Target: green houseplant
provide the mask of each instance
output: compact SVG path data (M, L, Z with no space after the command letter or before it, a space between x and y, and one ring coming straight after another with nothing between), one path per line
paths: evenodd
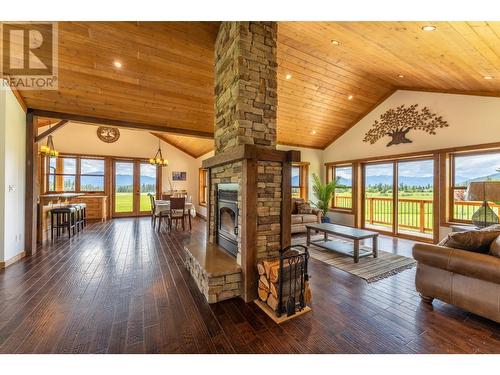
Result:
M333 180L326 184L322 184L321 180L317 174L313 173L313 191L314 195L317 200L315 206L319 208L323 213L322 222L330 223L330 219L327 215L330 203L332 199L334 192L337 187L338 179Z

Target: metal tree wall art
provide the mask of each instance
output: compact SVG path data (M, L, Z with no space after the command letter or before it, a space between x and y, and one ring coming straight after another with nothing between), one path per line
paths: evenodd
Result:
M422 108L420 111L415 108L419 105L415 104L408 107L404 105L399 106L395 109L390 109L380 116L380 119L375 121L371 129L365 135L363 141L373 144L383 137L388 135L393 139L386 145L388 146L404 143L411 143L412 141L406 137L410 130L422 130L432 135L436 135L436 129L449 126L447 122L443 120L441 116L437 116L435 113L431 113L427 107Z

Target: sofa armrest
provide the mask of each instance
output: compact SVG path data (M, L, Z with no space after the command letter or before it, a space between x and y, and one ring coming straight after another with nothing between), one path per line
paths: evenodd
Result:
M313 208L312 211L312 213L316 215L318 219L318 222L321 222L321 219L323 215L321 210L318 208Z
M419 262L429 266L446 270L455 273L495 283L500 284L500 258L489 255L463 250L434 245L417 243L413 247L413 257Z

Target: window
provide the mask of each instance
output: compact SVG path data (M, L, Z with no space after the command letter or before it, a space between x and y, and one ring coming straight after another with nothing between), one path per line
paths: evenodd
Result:
M72 157L63 156L58 158L49 158L47 162L47 191L52 192L102 192L105 190L104 185L104 159Z
M344 165L342 166L332 166L331 175L333 180L338 180L338 184L336 190L335 188L334 196L332 200L332 208L345 209L352 210L352 191L353 169L352 165Z
M80 191L91 192L99 192L104 191L104 159L88 159L82 158L80 161Z
M480 206L482 202L476 202L466 201L465 197L468 183L472 181L500 181L500 151L491 152L454 154L450 155L450 180L450 210L449 217L451 222L470 222L473 214ZM499 214L500 202L490 202L490 205L497 215Z
M206 206L208 199L208 169L203 168L199 168L199 205L204 206Z
M308 201L308 175L309 163L295 163L292 165L291 178L291 182L292 198L301 198Z

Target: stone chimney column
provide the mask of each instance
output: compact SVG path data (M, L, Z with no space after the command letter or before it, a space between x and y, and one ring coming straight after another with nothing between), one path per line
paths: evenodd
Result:
M277 22L222 22L215 44L215 151L216 155L233 147L245 144L250 144L272 149L276 149L277 78Z

